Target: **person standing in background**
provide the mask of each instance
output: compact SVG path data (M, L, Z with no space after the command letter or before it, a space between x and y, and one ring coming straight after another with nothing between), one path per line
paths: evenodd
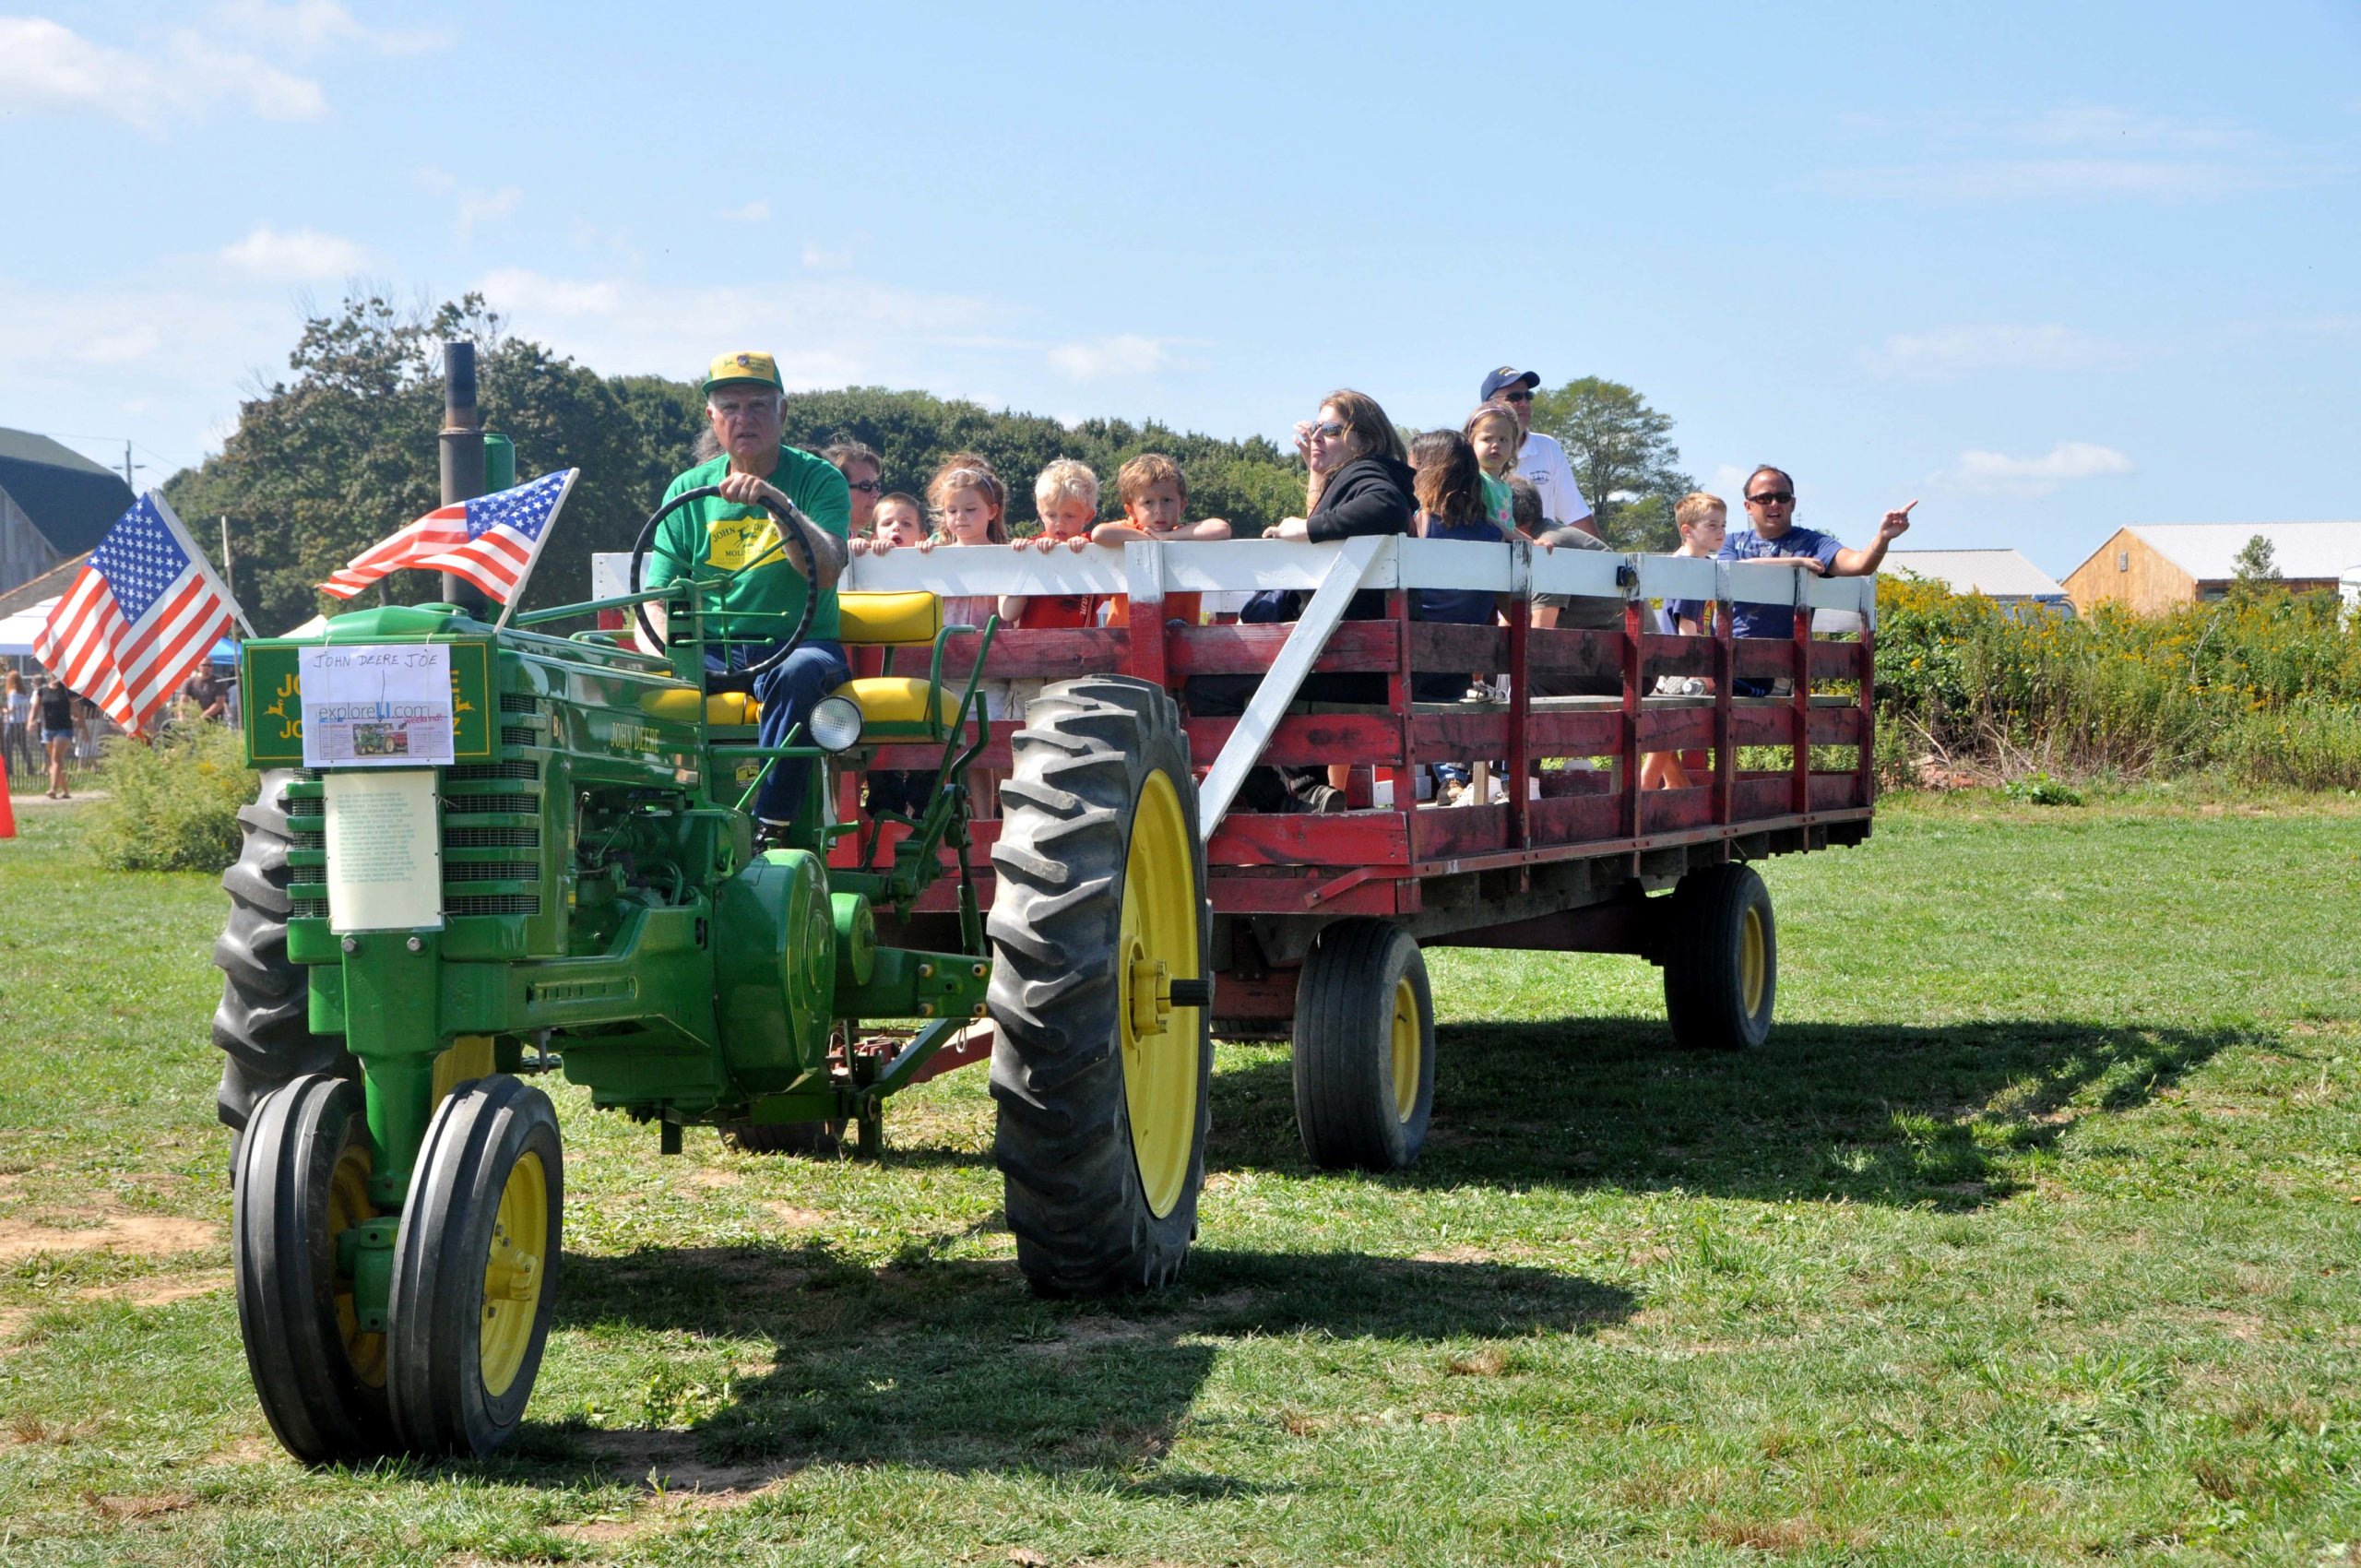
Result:
M1542 499L1544 516L1551 527L1577 527L1595 535L1598 532L1590 505L1581 493L1563 448L1554 437L1531 430L1532 401L1540 378L1537 373L1501 365L1484 378L1479 398L1480 403L1505 402L1514 414L1525 437L1513 461L1515 471L1533 484Z
M0 757L5 757L6 768L12 778L29 777L33 769L33 757L29 728L31 713L31 697L20 672L11 670L6 675L5 705L0 707Z
M41 739L48 766L48 797L53 799L71 798L66 780L67 757L75 740L75 711L77 705L75 694L57 679L50 677L45 679L35 695L39 717Z

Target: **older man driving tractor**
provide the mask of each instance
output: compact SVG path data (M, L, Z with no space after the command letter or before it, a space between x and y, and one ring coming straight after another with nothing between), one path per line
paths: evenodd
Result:
M748 688L761 706L759 739L765 747L783 747L820 699L850 678L840 641L836 583L846 559L851 496L842 474L822 458L782 444L783 385L772 354L741 350L716 357L703 384L712 439L719 454L676 477L662 498L668 505L694 490L717 493L686 502L665 517L648 552L646 587L658 589L706 567L730 575L706 632L727 650L706 652L710 688ZM792 756L779 758L764 779L753 808L765 837L779 837L803 805L812 762ZM647 606L642 645L658 649L670 637L661 602ZM807 611L811 620L800 645L777 657Z

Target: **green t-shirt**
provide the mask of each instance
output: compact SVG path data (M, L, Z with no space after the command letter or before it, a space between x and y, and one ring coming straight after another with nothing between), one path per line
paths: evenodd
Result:
M1488 516L1507 533L1515 534L1513 494L1506 481L1478 470L1483 505Z
M708 624L725 637L778 640L792 632L808 591L800 549L784 544L770 516L759 505L733 503L714 495L689 504L664 519L650 548L645 585L663 588L682 575L692 560L706 572L760 563L736 576L720 595L721 616ZM849 489L838 469L816 456L783 445L778 464L767 479L822 529L843 540L849 533ZM696 488L718 483L730 467L726 454L681 474L667 489L664 501ZM840 633L836 593L830 588L821 592L808 636L812 639L835 639Z

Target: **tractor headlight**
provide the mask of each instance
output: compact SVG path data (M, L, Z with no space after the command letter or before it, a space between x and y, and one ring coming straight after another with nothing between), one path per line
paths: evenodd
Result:
M862 712L856 701L842 695L831 695L824 698L814 706L807 724L813 744L831 754L841 754L859 742L862 727Z

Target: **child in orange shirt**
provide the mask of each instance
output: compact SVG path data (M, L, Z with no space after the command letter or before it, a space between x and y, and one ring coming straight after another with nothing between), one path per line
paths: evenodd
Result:
M1043 531L1030 539L1016 541L1018 549L1033 547L1047 554L1062 545L1077 552L1088 546L1100 496L1099 481L1084 462L1062 457L1049 464L1037 478L1034 499ZM1097 597L1086 595L1010 595L1001 598L1000 612L1004 624L1024 630L1088 626L1097 624Z
M1098 544L1119 547L1133 540L1168 541L1228 540L1233 531L1226 519L1209 518L1184 525L1187 495L1185 474L1178 463L1165 455L1150 453L1131 458L1118 473L1118 490L1126 520L1097 525L1090 536ZM1164 619L1194 626L1201 620L1202 593L1187 592L1168 595L1164 602ZM1110 626L1129 626L1128 596L1113 597L1106 623Z

